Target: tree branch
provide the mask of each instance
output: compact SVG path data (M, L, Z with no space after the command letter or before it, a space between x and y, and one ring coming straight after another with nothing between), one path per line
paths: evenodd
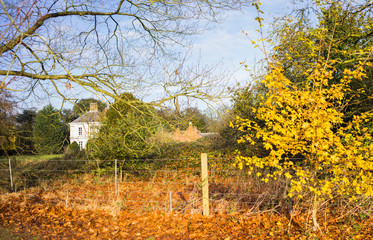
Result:
M0 70L0 75L4 75L3 76L7 75L14 76L27 77L33 79L48 80L53 79L57 80L58 79L67 79L71 80L71 78L77 79L84 78L93 77L97 77L97 74L92 74L72 75L68 74L60 75L54 75L36 74L23 71L14 71ZM105 74L101 74L99 75L103 75Z
M59 12L47 14L39 18L34 25L24 32L20 34L16 37L9 41L7 43L0 46L0 56L1 58L2 54L12 49L26 38L30 36L35 33L37 29L38 29L43 25L46 20L53 18L55 18L67 16L108 16L117 15L130 16L135 18L141 22L142 19L134 14L124 13L120 13L118 8L118 10L111 12L105 12L83 11L77 11L63 12Z

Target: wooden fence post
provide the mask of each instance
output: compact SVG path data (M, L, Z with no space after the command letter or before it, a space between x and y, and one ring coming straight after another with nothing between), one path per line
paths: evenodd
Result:
M170 205L170 212L171 214L173 210L172 201L172 191L170 191L169 196L170 201L169 199Z
M10 185L11 191L12 193L14 189L13 186L13 179L12 174L11 161L9 157L8 159L9 163L9 167L10 179Z
M116 196L118 192L117 179L117 159L115 159L115 194Z
M69 201L69 190L67 190L66 192L66 196L65 203L67 204L65 204L67 209Z
M208 164L207 153L202 153L201 156L201 168L202 186L202 190L203 208L203 216L208 216L209 214L209 198L208 171Z

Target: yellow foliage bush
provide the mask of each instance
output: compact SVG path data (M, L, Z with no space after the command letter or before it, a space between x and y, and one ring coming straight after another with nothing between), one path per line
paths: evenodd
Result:
M269 89L267 95L260 107L252 110L256 112L256 118L265 122L264 126L260 126L250 119L242 119L238 115L234 126L245 134L238 142L255 144L257 139L263 141L265 149L270 150L269 156L262 158L237 155L238 166L247 165L252 173L257 169L272 169L271 173L261 177L266 182L271 178L282 176L292 180L288 196L302 198L304 193L311 193L319 199L332 198L337 194L346 195L353 199L356 195L373 196L373 155L372 130L365 124L371 121L372 113L368 112L355 116L351 122L344 123L342 109L348 102L346 95L349 90L348 85L352 78L361 79L365 77L364 65L360 64L355 70L345 70L342 80L337 84L329 84L333 74L333 69L320 62L315 69L307 74L307 84L299 88L283 75L283 70L274 64L262 83ZM294 159L293 156L302 156L302 159Z

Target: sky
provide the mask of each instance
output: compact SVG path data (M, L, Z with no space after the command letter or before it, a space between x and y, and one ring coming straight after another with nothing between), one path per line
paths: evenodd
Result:
M191 50L191 61L195 61L200 60L201 64L212 64L219 63L229 71L234 72L230 80L234 84L239 81L242 85L250 82L249 74L239 63L244 62L252 70L260 68L259 60L263 59L263 54L260 49L254 48L249 39L256 40L260 38L259 33L255 31L258 27L258 23L255 20L257 13L254 7L250 7L242 12L231 12L227 14L221 23L211 25L209 29L204 31L203 33L194 37L194 41ZM289 11L292 3L288 0L263 0L261 7L264 13L262 16L265 21L264 31L268 31L269 24L275 16L281 15ZM52 96L39 99L26 103L21 107L25 108L30 107L34 107L39 109L51 102L55 107L60 108L62 103L60 99ZM86 94L78 93L77 97L83 98L92 97L96 97L92 94ZM65 104L63 108L72 108L72 104ZM222 103L228 104L229 100ZM247 36L241 31L243 31L249 35Z
M256 31L258 28L258 22L254 19L258 16L255 7L251 7L242 12L232 12L226 15L222 23L214 25L211 29L207 30L202 34L197 36L193 44L192 53L195 58L201 57L202 63L210 64L221 61L224 66L234 72L231 81L235 83L239 82L241 86L251 82L250 73L258 72L262 67L260 60L264 59L264 55L261 49L254 47L249 39L256 40L261 38L259 33ZM274 18L290 12L293 5L290 0L263 0L261 8L264 13L260 16L264 19L264 31L267 33L270 27L270 23ZM247 64L249 72L242 67L241 63ZM229 99L221 102L224 105L229 105Z
M223 59L225 63L229 65L230 63L236 65L245 60L250 65L254 65L254 63L263 57L262 52L252 46L250 39L256 40L260 38L259 33L255 31L258 27L258 24L255 19L257 17L257 13L254 7L251 7L244 12L232 12L228 14L221 24L216 24L214 28L206 31L197 37L193 48L196 53L201 52L201 54L206 61L213 61L217 59ZM270 26L268 25L274 17L279 16L289 11L291 4L289 0L263 0L261 6L264 13L261 15L265 20L264 30L267 31ZM242 33L243 30L248 36Z

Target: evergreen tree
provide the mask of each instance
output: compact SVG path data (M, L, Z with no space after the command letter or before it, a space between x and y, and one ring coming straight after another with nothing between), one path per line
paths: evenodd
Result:
M37 152L45 154L50 154L57 153L61 152L64 142L63 124L59 117L58 111L50 104L39 111L36 117L35 121L35 125L33 131L33 137L35 145Z
M17 151L23 154L25 153L29 153L34 152L33 133L33 129L35 122L36 115L36 111L33 109L25 109L22 113L17 115L16 119L17 123Z
M8 155L10 150L11 151L15 150L15 143L16 139L15 130L15 123L14 112L15 104L12 100L12 96L10 94L8 90L0 89L0 154L3 155L3 154Z

